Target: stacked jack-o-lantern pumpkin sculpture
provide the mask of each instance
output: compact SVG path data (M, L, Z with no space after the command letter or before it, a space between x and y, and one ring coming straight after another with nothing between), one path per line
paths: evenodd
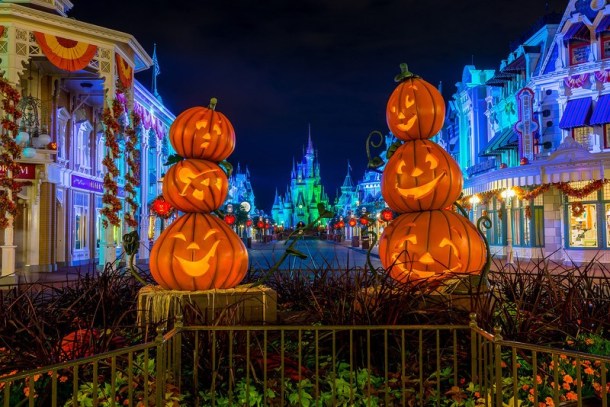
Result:
M163 196L175 208L185 213L164 230L155 243L150 255L150 270L155 281L165 289L190 291L233 288L241 282L247 272L248 258L247 250L238 235L222 220L210 213L221 206L228 194L228 178L218 164L233 152L235 145L235 133L232 125L222 113L215 111L216 99L212 99L209 107L196 107L186 110L177 117L170 129L170 141L179 156L185 159L170 167L163 180Z
M486 247L483 239L474 226L468 219L448 209L460 196L463 184L463 176L458 165L444 149L429 139L439 132L443 124L445 113L445 104L440 92L432 85L407 71L406 64L401 64L402 72L395 79L399 84L390 97L387 105L386 116L389 129L396 137L404 142L389 159L384 170L381 184L382 194L389 207L401 215L392 221L384 231L379 244L380 262L393 278L401 282L415 282L423 279L438 280L461 274L479 274L483 269L486 259Z

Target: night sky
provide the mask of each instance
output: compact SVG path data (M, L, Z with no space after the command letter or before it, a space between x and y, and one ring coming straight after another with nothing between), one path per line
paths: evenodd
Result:
M478 69L496 69L511 50L511 42L516 41L547 11L563 13L568 0L305 0L195 1L135 0L113 0L97 1L73 0L74 6L69 17L132 34L151 55L156 42L161 73L158 77L158 89L167 107L177 115L187 107L207 105L211 96L219 99L218 110L226 114L235 127L237 140L236 150L228 159L235 167L238 162L249 168L258 207L270 211L276 187L283 194L289 181L293 157L301 160L310 124L313 143L319 153L322 181L332 201L343 181L349 159L354 180L362 179L366 165L365 139L373 129L386 133L385 108L388 96L395 87L393 80L401 62L407 62L411 71L437 86L442 80L443 94L447 100L455 91L455 83L460 81L464 65L474 63ZM135 76L147 87L151 87L151 69Z

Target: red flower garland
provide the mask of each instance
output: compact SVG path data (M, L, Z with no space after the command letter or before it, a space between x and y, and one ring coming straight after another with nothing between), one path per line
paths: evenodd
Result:
M127 127L125 131L127 137L125 149L126 158L128 167L128 171L125 177L126 181L125 190L129 195L125 198L127 204L131 207L130 211L125 210L124 218L127 225L133 227L137 227L137 222L135 218L139 205L136 200L137 196L136 188L140 186L140 160L139 153L136 149L138 138L136 130L140 125L141 121L140 115L134 111L131 113L132 121L132 126Z
M119 156L120 151L116 136L120 129L118 118L123 113L123 107L119 101L115 99L112 105L112 109L105 107L103 114L103 123L105 127L105 145L107 149L106 155L102 162L107 169L104 179L104 194L101 201L106 205L100 211L101 215L105 217L102 222L106 229L110 224L116 226L120 226L120 219L117 213L122 209L122 205L120 201L117 197L118 193L118 185L114 178L119 175L119 171L115 163L115 159Z
M0 193L0 228L4 229L9 226L9 217L15 218L19 212L19 208L11 197L20 192L23 184L14 181L12 176L8 176L10 170L10 174L18 174L20 169L19 165L15 160L21 157L22 149L14 140L18 130L17 120L22 117L22 112L18 110L18 105L20 98L19 92L3 78L0 78L0 93L2 96L2 108L6 115L1 118L0 142L4 150L0 154L0 159L5 165L7 170L4 174L0 175L0 186L5 188Z

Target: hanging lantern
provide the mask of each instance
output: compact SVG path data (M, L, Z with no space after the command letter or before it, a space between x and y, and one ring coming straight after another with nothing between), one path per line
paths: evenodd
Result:
M348 226L355 227L357 224L357 222L355 218L351 218L348 223L350 225Z
M230 226L234 225L236 221L236 216L232 214L226 214L224 218L225 223Z
M386 222L393 220L394 216L394 214L392 210L388 208L386 208L381 211L381 219Z
M155 199L152 203L151 207L154 213L158 216L162 217L166 217L170 215L173 208L171 204L166 201L165 200L162 196L160 196Z
M361 216L363 217L360 217L359 221L361 225L366 226L369 224L369 219L365 216Z
M259 220L256 225L258 229L262 229L264 226L264 222L261 220Z
M251 227L253 223L254 222L250 219L247 219L245 223L246 227Z

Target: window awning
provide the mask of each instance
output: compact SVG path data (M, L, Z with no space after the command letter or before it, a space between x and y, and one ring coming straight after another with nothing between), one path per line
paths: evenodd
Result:
M518 145L518 136L511 126L503 131L498 133L490 140L486 149L479 156L483 157L486 156L494 156L499 154L498 150L509 149L513 148Z
M597 36L601 33L607 31L609 31L610 25L610 15L605 15L597 26L595 31Z
M578 127L588 126L591 113L592 98L589 97L585 98L575 99L567 101L567 105L559 124L559 127L563 129L568 129Z
M610 123L610 94L606 94L601 96L598 100L592 113L590 121L590 125L598 125Z
M580 23L572 24L569 28L564 35L563 39L565 43L566 42L572 40L576 40L590 42L590 33L589 28L582 22L578 22Z
M519 73L525 71L526 67L526 63L525 58L522 54L521 56L511 62L505 66L502 70L502 72Z

